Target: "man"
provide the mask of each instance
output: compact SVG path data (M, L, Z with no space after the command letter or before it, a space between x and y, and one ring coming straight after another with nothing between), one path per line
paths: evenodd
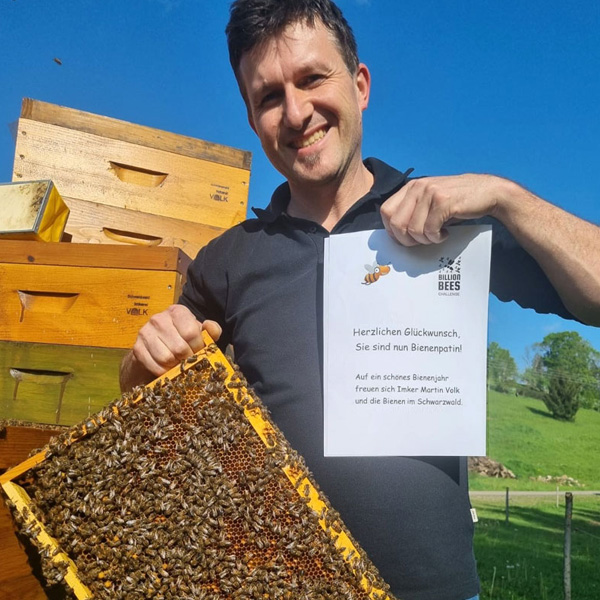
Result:
M238 364L288 439L305 458L317 481L397 596L405 600L467 600L479 592L472 546L472 530L465 458L444 457L324 458L323 451L321 356L323 239L331 234L384 227L402 245L443 243L449 221L481 218L495 224L491 290L503 300L514 299L525 306L598 325L600 321L600 230L549 204L508 180L482 174L412 180L376 159L362 160L362 114L369 102L370 73L358 59L354 37L338 8L328 0L235 0L227 30L231 62L247 107L248 119L269 159L288 181L276 190L267 210L256 210L257 218L236 226L202 250L191 266L180 303L155 316L140 331L136 343L122 364L121 379L123 390L149 381L202 347L202 327L222 344L233 343Z

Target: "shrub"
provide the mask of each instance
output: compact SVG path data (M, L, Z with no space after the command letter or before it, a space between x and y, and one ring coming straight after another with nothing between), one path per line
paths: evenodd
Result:
M562 420L573 421L580 406L580 398L582 390L582 386L579 382L564 376L560 375L552 378L549 383L548 390L544 395L543 400L547 408L552 414L554 418Z

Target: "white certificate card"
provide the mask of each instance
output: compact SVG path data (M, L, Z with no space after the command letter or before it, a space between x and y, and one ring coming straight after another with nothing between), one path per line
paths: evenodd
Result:
M486 454L486 369L488 301L492 227L484 225L450 226L448 239L441 244L406 248L393 241L384 230L333 235L325 239L324 292L324 447L326 456L477 456Z

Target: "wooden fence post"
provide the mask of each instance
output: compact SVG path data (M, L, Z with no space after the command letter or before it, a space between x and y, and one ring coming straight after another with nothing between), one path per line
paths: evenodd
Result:
M509 487L506 487L505 504L505 523L508 524L509 522Z
M564 571L563 575L564 589L564 600L571 600L571 540L572 516L573 496L571 492L567 492L565 495L566 508L565 509L565 525L564 548Z

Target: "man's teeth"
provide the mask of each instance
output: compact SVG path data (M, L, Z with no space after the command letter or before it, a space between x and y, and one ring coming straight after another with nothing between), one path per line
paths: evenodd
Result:
M298 145L301 149L309 146L321 139L325 136L325 130L319 130L311 135L306 139L300 142Z

